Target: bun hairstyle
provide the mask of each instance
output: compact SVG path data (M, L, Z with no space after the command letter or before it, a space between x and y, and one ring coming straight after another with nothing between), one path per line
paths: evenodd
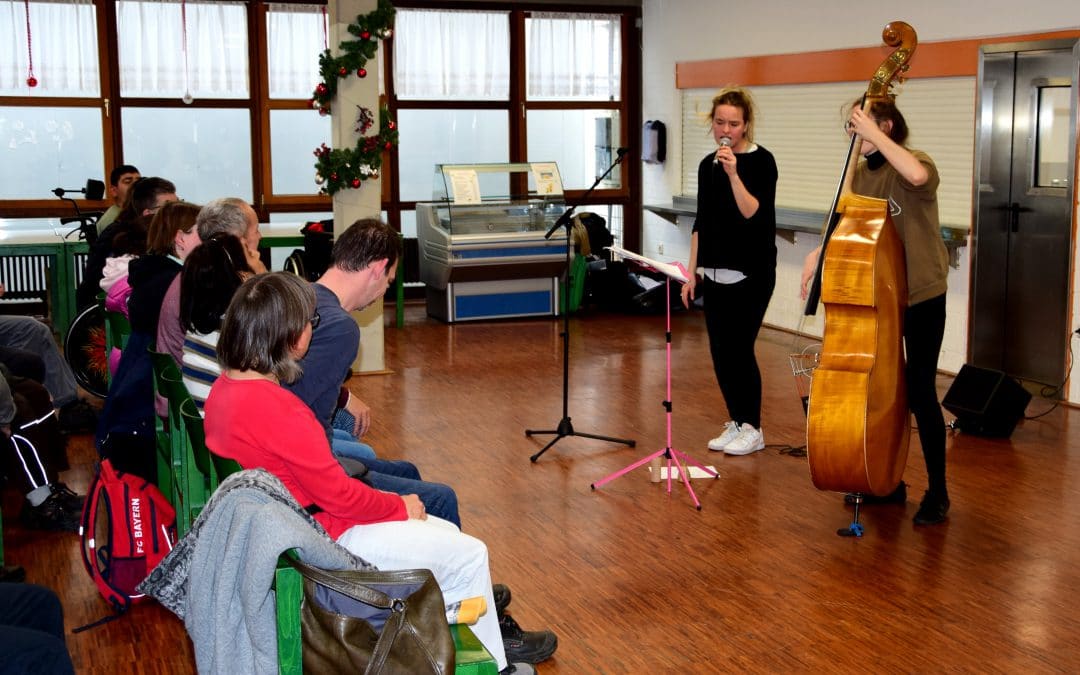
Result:
M873 100L865 111L878 123L887 121L892 123L887 134L891 140L900 145L905 145L909 135L909 128L903 115L896 106L894 97ZM860 97L847 104L842 111L846 122L854 108L859 107L862 103L862 98Z
M720 105L729 105L742 110L746 129L745 138L748 142L753 142L753 136L756 106L748 90L735 86L730 86L722 89L713 97L708 117L706 121L707 127L711 129L712 121L715 116L716 108Z

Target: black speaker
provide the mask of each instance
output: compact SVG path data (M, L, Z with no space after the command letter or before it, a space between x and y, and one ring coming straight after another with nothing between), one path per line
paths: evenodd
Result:
M1024 413L1032 395L1018 383L1003 372L964 364L943 400L943 406L957 417L956 425L961 431L978 435L994 437L1009 437Z

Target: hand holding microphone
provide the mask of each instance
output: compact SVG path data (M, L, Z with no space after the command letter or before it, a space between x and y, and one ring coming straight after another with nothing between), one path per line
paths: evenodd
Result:
M713 159L713 166L720 164L721 158L721 148L730 148L732 144L731 139L727 137L723 137L719 139L719 147Z

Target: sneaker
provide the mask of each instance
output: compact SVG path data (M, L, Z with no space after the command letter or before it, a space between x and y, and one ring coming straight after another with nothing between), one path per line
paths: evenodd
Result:
M505 613L506 609L510 603L511 599L511 592L508 586L501 584L493 584L492 588L493 592L494 602L497 612L497 616L501 619Z
M64 507L69 511L81 513L84 507L86 496L79 495L68 488L64 482L57 482L50 485L53 494L58 495Z
M80 526L81 514L70 510L65 507L63 497L57 493L52 493L41 504L35 507L26 502L20 514L20 519L24 525L30 529L77 532Z
M514 663L536 664L547 659L557 650L557 637L553 632L545 630L539 631L524 631L510 615L504 615L499 621L507 662Z
M87 403L80 398L58 409L58 418L60 432L69 434L91 432L95 430L97 425L97 415L94 409Z
M725 424L725 428L721 435L708 441L708 449L711 451L721 451L725 450L726 446L737 438L740 432L739 425L733 421L729 421Z
M732 455L747 455L763 449L765 445L764 442L763 432L744 422L740 427L740 431L737 437L726 445L724 449L725 454Z
M950 502L947 496L942 498L931 494L928 490L924 496L919 508L913 519L914 525L932 525L939 524L947 520L947 514L950 507Z
M535 675L536 671L534 667L530 664L524 663L511 663L504 669L499 672L499 675Z
M862 496L861 504L902 504L906 503L906 482L900 481L896 488L888 494L883 496L878 496L867 494ZM847 505L855 505L855 494L849 493L844 495L844 503Z

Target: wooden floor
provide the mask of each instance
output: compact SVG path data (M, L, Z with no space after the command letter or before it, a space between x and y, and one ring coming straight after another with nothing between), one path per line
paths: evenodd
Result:
M429 478L453 485L459 494L464 528L489 544L493 577L513 587L512 614L527 628L547 626L560 636L557 656L539 667L540 673L883 672L1075 673L1080 667L1080 484L1080 410L1062 408L1021 424L1008 441L956 435L948 440L951 519L941 527L917 528L910 522L925 487L925 471L915 434L906 477L911 487L907 505L865 508L862 539L840 538L834 532L852 518L838 494L818 492L810 483L805 458L782 453L780 446L804 443L804 416L787 355L804 344L784 332L764 330L757 348L765 379L763 424L769 448L749 457L723 457L704 448L727 418L710 366L701 314L677 314L673 321L673 446L720 470L720 480L693 482L703 507L697 512L682 486L669 494L639 469L593 491L589 485L665 445L663 317L590 314L572 320L569 411L576 431L636 439L636 448L579 437L564 438L534 464L528 460L550 437L525 438L524 429L554 429L562 415L560 321L532 320L448 326L426 318L422 306L409 306L404 330L386 324L387 375L353 377L351 385L376 411L370 440L384 457L413 459ZM147 602L119 621L67 638L78 673L114 673L118 669L149 673L194 673L192 650L180 621L158 606ZM30 580L59 590L70 628L101 617L107 609L82 568L75 535L27 533L9 516L3 533L8 562L24 565ZM74 469L64 477L76 490L86 490L92 457L86 438L71 446ZM19 497L7 489L4 514L14 514ZM1027 414L1044 412L1051 404L1035 400ZM943 395L952 379L942 376L938 382Z

